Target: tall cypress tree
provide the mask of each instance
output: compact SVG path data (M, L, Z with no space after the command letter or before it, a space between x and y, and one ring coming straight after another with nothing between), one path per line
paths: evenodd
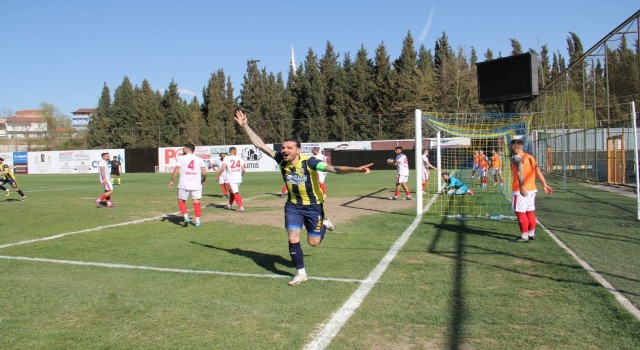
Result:
M180 97L177 85L172 78L168 88L164 92L162 100L162 109L164 116L164 122L167 126L163 131L161 138L164 146L177 146L183 144L186 138L184 135L185 120L188 114L188 107L185 101Z
M110 146L109 141L109 131L111 128L110 112L111 114L111 98L110 91L106 83L104 83L100 98L94 114L89 121L87 139L88 146L92 148L107 148Z
M368 58L368 54L363 45L356 54L356 57L347 73L347 87L346 89L348 98L346 102L345 123L348 126L346 132L346 137L351 140L365 140L372 139L377 135L378 130L373 108L374 103L373 94L375 88L373 62Z
M137 138L134 143L136 148L159 147L159 142L158 138L162 131L164 120L161 110L161 107L155 93L151 87L150 83L146 80L143 80L141 88L134 89L136 115L138 116L138 120L136 124L137 134Z
M312 49L309 49L305 60L304 69L304 73L300 78L299 83L294 93L296 100L296 107L294 111L294 136L303 141L310 142L312 141L317 142L327 137L324 134L327 128L327 120L326 115L324 83L320 73L317 58Z
M328 41L323 56L319 62L319 68L325 84L324 88L326 92L326 102L327 132L325 136L325 140L330 141L336 141L341 140L342 132L343 119L345 108L345 80L344 73L338 61L338 55L334 50L333 45Z
M135 135L137 129L136 122L138 118L136 111L134 96L134 90L129 78L125 76L122 83L115 91L113 103L111 111L112 119L113 123L111 132L113 133L114 147L122 147L120 148L132 147L134 143Z
M226 104L225 77L223 70L219 70L215 73L211 74L207 87L203 90L202 119L200 123L201 132L200 133L200 141L206 144L223 144L226 138L225 117L228 112Z

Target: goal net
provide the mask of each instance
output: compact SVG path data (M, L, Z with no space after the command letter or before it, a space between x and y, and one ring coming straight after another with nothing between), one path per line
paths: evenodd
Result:
M428 187L438 194L429 208L429 213L459 218L474 217L500 218L513 216L511 205L511 190L512 174L510 166L510 143L512 139L522 137L528 134L532 117L530 114L480 113L453 114L448 113L422 113L421 122L424 127L425 135L434 137L430 139L428 153L430 159L436 159L440 172L431 171L434 178L445 173L449 175L438 177L437 185Z

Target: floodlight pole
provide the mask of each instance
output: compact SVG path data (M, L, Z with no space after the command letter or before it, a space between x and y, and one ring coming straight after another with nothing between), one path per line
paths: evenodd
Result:
M638 152L639 148L638 143L638 132L636 119L638 118L636 116L635 101L630 102L631 112L631 117L634 134L634 157L635 161L634 163L636 178L636 190L637 212L637 220L640 221L640 182L639 165Z

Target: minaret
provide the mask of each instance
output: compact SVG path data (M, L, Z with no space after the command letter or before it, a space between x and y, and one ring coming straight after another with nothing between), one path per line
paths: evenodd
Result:
M291 50L291 63L290 61L291 70L294 77L296 74L296 65L295 63L294 50L292 45Z

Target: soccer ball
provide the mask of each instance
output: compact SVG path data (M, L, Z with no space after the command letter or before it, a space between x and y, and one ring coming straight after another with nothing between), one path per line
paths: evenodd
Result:
M392 165L393 165L393 164L395 160L393 158L389 158L386 160L387 164Z

